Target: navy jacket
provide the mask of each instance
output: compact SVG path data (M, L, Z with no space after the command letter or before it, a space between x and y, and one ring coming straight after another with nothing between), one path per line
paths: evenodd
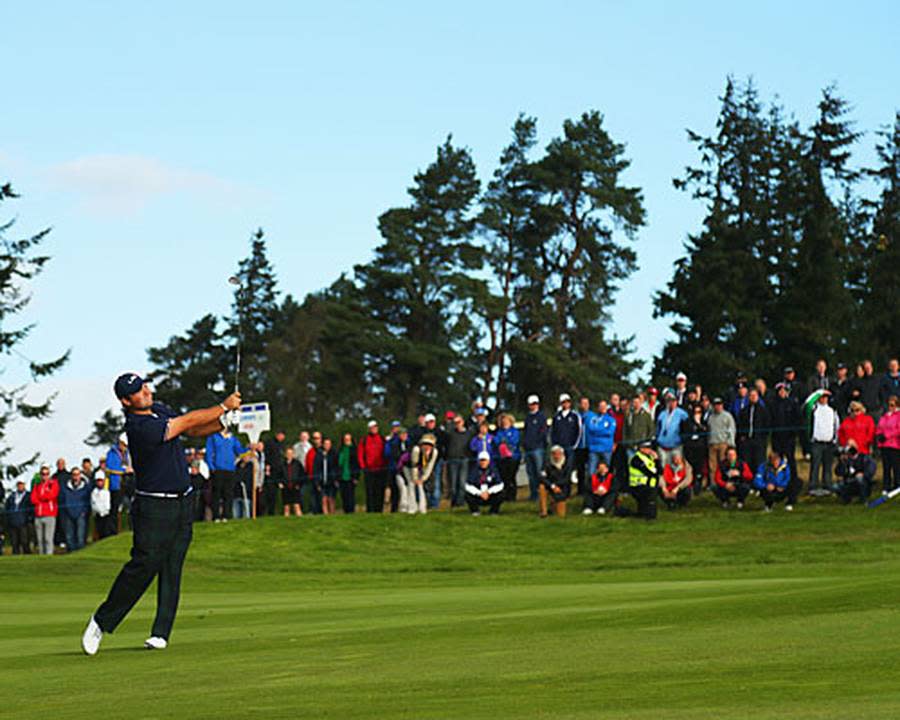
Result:
M536 412L528 414L524 421L524 428L522 444L526 452L541 449L546 449L548 431L547 418L541 409Z
M7 528L20 528L34 521L34 510L30 498L30 494L27 490L23 493L19 503L16 503L17 492L15 490L6 498L5 505L5 523Z
M576 447L580 439L582 431L582 420L580 415L572 409L568 414L564 416L562 411L558 411L554 418L551 430L551 442L566 449L572 449Z
M70 518L75 519L83 514L85 515L90 513L90 498L93 487L83 480L78 488L74 488L70 480L65 483L60 485L59 504L61 513Z

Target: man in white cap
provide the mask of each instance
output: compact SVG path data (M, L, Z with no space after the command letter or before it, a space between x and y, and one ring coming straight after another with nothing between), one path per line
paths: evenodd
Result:
M560 407L553 420L550 439L552 444L561 446L564 450L567 461L572 462L572 457L582 434L582 420L580 415L572 410L572 399L568 393L562 393L559 397Z
M547 419L540 407L539 395L533 394L527 397L528 413L525 419L522 443L529 486L529 501L536 501L538 497L538 489L544 464L547 445L548 429Z
M490 514L498 514L503 500L503 494L504 484L497 470L492 466L490 453L483 451L477 456L477 464L473 469L465 486L466 494L466 501L473 516L481 515L481 507L490 506Z
M675 387L674 392L678 406L683 408L687 403L687 397L688 393L687 382L688 378L684 372L678 372L675 378Z
M119 512L122 501L122 495L125 474L133 472L130 462L127 435L123 431L115 445L111 447L106 456L106 472L108 480L108 489L110 493L111 518L111 529L113 534L118 533L120 529Z

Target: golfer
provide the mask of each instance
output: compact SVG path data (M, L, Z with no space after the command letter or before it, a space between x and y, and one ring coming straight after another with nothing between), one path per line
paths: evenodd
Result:
M124 565L105 600L93 615L82 637L82 648L87 655L96 655L104 632L112 633L158 575L157 610L151 633L144 646L149 649L166 649L178 605L182 568L192 536L193 501L191 484L180 436L201 437L217 432L225 424L224 413L240 408L240 395L237 391L219 405L178 415L164 405L154 402L151 389L142 378L133 373L126 373L115 381L114 390L123 407L126 417L125 428L136 476L136 489L133 507L133 544L130 560Z

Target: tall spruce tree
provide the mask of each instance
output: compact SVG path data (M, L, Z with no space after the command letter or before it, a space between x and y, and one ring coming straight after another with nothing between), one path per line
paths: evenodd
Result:
M8 358L13 355L25 359L18 349L35 328L34 324L14 326L14 318L29 304L28 282L40 274L50 259L47 255L39 254L38 249L50 231L46 229L32 235L15 239L8 237L15 223L13 219L0 223L0 355ZM12 450L4 441L9 424L18 418L41 419L48 417L52 411L52 396L40 403L29 402L25 397L32 384L22 384L11 387L0 387L0 460L6 458ZM69 358L69 351L57 358L44 363L26 359L33 383L50 376L63 367ZM3 464L4 474L18 475L34 462L34 457ZM18 198L11 184L0 185L0 206Z
M364 312L382 327L377 349L370 359L371 379L381 405L392 412L411 419L420 408L449 406L466 400L474 381L459 355L469 337L465 316L469 306L470 286L469 277L483 266L483 253L472 241L475 224L471 211L480 189L470 152L453 145L451 137L438 148L436 161L415 175L408 206L390 209L379 218L378 226L384 242L376 248L374 260L354 268Z
M83 442L90 447L110 447L116 443L119 437L124 430L125 420L123 413L119 410L107 409L98 420L94 421L92 432Z
M900 111L895 116L893 126L879 132L880 141L876 148L880 165L866 173L877 182L880 188L880 197L869 205L872 212L871 234L864 248L864 294L861 299L861 311L864 340L861 344L866 354L880 364L899 351L895 333L897 312L900 307L900 283L897 278L900 261Z

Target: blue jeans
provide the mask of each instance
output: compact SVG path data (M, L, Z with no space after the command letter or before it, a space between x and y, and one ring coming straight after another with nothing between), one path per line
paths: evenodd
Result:
M540 482L540 478L544 463L545 457L545 452L543 448L525 451L525 461L529 484L529 499L536 502L538 495L538 486Z
M587 472L588 478L596 471L597 465L600 461L601 457L605 461L608 467L609 467L611 459L611 453L607 452L595 452L591 451L589 455Z
M429 508L437 508L440 504L442 493L441 473L443 461L440 459L436 459L432 477L433 479L433 488L430 496L426 498L427 502Z
M450 494L451 506L463 505L465 502L465 485L469 461L466 459L450 459L446 461L447 471L447 482Z
M234 519L249 519L251 516L252 508L250 499L236 498L232 500L232 515Z
M78 550L84 547L86 542L87 514L82 514L73 519L66 513L64 520L64 526L66 542L66 547L68 552Z

